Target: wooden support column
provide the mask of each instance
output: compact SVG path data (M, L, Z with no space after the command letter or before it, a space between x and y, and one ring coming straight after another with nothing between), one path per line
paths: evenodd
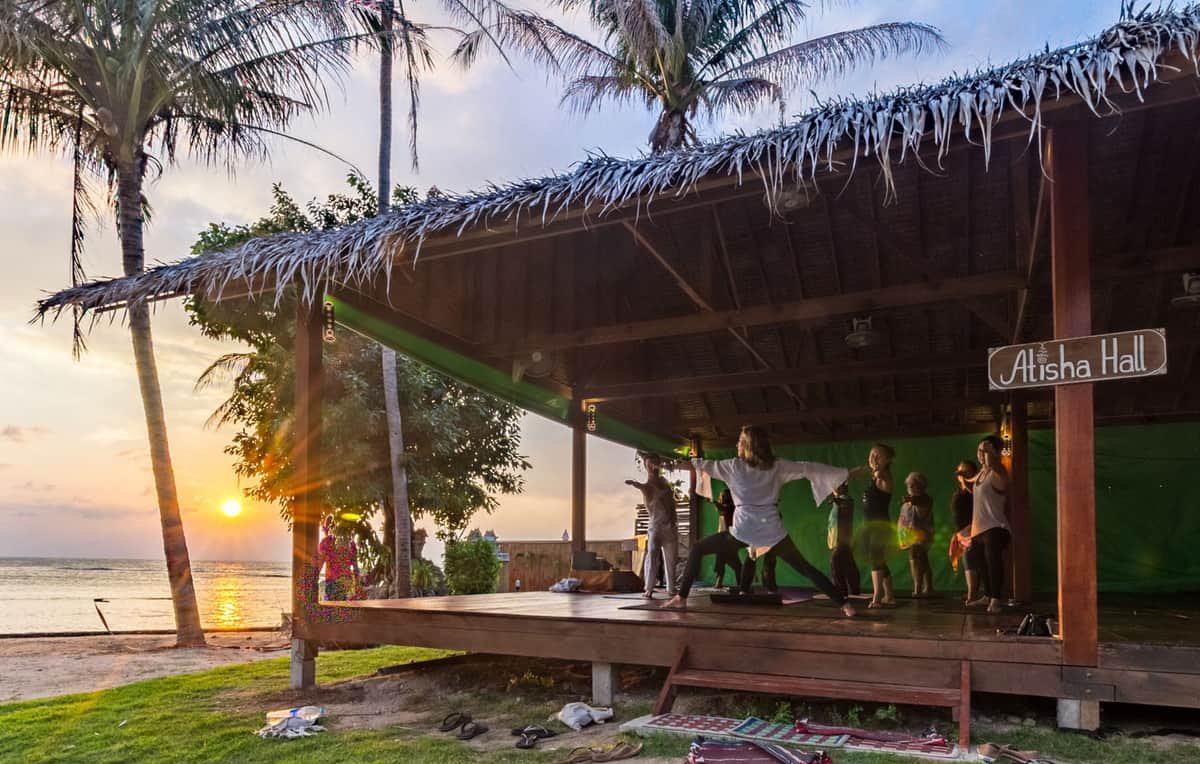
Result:
M1058 605L1064 664L1084 666L1098 665L1097 567L1096 552L1093 384L1065 384L1055 388L1055 425L1057 484ZM1078 120L1055 125L1049 132L1047 158L1051 187L1051 249L1054 331L1057 339L1091 334L1091 280L1088 175L1088 133L1086 121Z
M1019 392L1012 396L1010 425L1011 429L1012 453L1010 468L1010 524L1013 536L1012 551L1012 591L1015 599L1024 603L1032 602L1032 522L1028 476L1029 472L1027 397Z
M571 484L571 548L574 553L586 550L586 424L579 405L575 404L572 408L572 451Z
M319 526L322 514L319 488L322 482L321 441L322 367L322 301L310 306L300 305L297 310L294 355L295 370L292 475L293 512L292 587L293 636L291 657L290 686L294 689L310 688L315 684L316 644L306 639L313 612L318 600L318 579L317 558Z

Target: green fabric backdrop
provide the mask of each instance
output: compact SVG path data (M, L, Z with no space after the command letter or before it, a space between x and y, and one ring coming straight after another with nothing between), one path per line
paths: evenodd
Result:
M1200 424L1184 424L1099 428L1096 434L1096 472L1098 580L1100 590L1122 592L1200 590L1200 490L1194 486L1200 473ZM925 473L935 505L936 535L930 555L938 589L963 589L962 574L952 572L947 553L951 529L950 500L955 488L953 470L961 458L974 458L978 435L889 440L897 452L893 470L897 488L891 510L893 521L898 514L905 476L913 470ZM1056 590L1055 458L1053 429L1038 429L1030 432L1030 487L1032 510L1033 575L1035 592ZM807 558L828 574L829 553L826 546L827 504L818 509L813 501L809 484L805 481L786 485L779 500L786 526ZM846 466L864 464L873 440L777 447L780 456ZM895 551L889 561L898 593L912 590L906 552ZM808 585L788 565L779 562L778 577L781 585ZM716 508L706 502L700 524L704 535L716 532ZM866 480L851 485L856 502L856 530L861 527L861 499ZM865 587L869 590L869 573L861 555L856 555ZM711 581L714 558L708 558L702 569Z

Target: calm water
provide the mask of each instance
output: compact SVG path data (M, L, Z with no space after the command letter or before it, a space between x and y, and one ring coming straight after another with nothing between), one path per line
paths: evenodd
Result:
M104 630L93 604L95 597L108 600L99 605L112 630L174 629L174 625L165 562L141 560L21 558L0 558L0 633L51 632ZM282 611L290 610L290 566L286 563L193 561L192 567L202 624L206 628L227 628L280 625Z

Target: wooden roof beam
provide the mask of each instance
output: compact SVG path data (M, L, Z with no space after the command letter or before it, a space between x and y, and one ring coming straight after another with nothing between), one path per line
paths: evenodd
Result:
M917 355L900 358L855 362L812 367L671 378L621 383L597 384L577 392L580 397L592 403L655 397L668 397L787 384L819 383L864 377L984 367L986 360L982 355L951 354L940 356Z
M819 416L831 420L924 413L933 410L962 410L975 407L992 407L1001 399L999 395L984 395L972 398L944 398L932 400L904 401L890 401L882 403L813 409L806 411L786 411L751 413L716 417L710 420L680 420L659 425L655 429L667 428L674 432L692 431L710 426L721 426L736 427L740 425L759 425L766 426L805 423Z

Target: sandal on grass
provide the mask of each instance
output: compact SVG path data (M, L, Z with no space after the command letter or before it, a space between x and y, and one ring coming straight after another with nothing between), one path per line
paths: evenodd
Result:
M516 748L521 749L531 749L535 748L541 738L533 734L523 734L517 742L516 744Z
M472 720L468 720L463 726L456 738L466 741L474 738L487 732L489 728Z
M511 732L513 736L533 736L539 739L554 737L557 733L544 727L536 725L528 725L521 728L514 728Z
M443 732L451 732L461 727L465 724L471 721L471 715L460 712L452 712L444 718L438 729Z
M623 741L602 749L593 749L591 762L610 762L633 758L639 755L644 747L642 743L632 743Z

